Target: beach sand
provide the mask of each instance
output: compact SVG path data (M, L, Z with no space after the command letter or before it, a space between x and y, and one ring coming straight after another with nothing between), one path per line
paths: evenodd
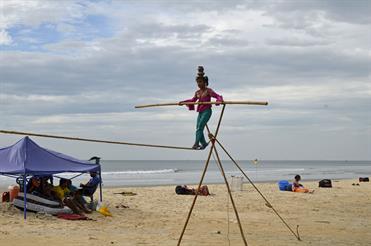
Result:
M109 208L114 217L105 217L97 212L87 216L95 220L87 221L70 221L59 219L55 217L28 213L28 219L24 221L22 212L6 203L1 203L0 226L0 245L56 245L176 245L194 196L185 196L175 195L174 186L155 187L105 188L103 194L103 199L109 203ZM276 183L260 183L256 185L263 192L274 207L296 232L296 225L299 225L299 233L303 241L299 242L283 224L249 183L244 184L243 191L233 193L248 244L255 245L371 245L371 183L360 183L360 186L353 186L352 183L359 183L355 180L333 181L333 188L318 188L318 182L302 182L306 187L315 189L314 194L307 194L279 191ZM195 207L181 245L243 245L237 222L224 184L209 185L210 191L215 195L206 197L198 197ZM137 196L125 196L114 193L124 191L136 192Z

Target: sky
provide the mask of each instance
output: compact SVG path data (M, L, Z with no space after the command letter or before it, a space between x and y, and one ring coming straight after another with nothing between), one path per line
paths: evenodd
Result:
M269 106L249 106L227 105L218 138L236 159L295 160L371 160L371 1L363 0L240 1L176 1L154 0L150 1L78 0L74 1L16 0L0 0L0 129L130 142L183 146L193 146L197 113L180 106L134 109L135 105L157 103L176 102L193 97L196 88L195 78L198 65L203 65L211 87L226 100L245 100L268 101ZM99 144L40 138L32 138L42 146L84 159L97 155L105 159L149 160L153 159L180 160L206 159L207 151L185 151ZM0 135L0 147L8 146L19 140L22 136ZM213 130L222 107L214 107L209 124Z

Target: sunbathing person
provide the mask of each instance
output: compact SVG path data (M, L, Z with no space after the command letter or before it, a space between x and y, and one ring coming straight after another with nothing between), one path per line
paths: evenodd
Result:
M188 188L188 186L186 185L181 185L177 186L176 186L175 190L176 194L181 195L194 195L198 194L198 195L202 196L206 196L210 195L210 193L208 189L207 185L205 185L201 186L199 192L197 193L197 189L192 188Z

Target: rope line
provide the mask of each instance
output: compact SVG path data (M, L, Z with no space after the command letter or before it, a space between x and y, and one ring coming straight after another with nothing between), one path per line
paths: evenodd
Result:
M278 212L268 200L256 186L254 183L246 174L228 152L220 142L215 137L215 140L223 150L237 167L254 188L266 202L266 206L272 209L274 212L280 219L283 223L289 230L297 239L297 240L301 241L300 234L299 236L298 227L300 226L297 226L297 232L296 234L293 230Z
M186 147L171 146L163 145L145 144L116 141L112 141L95 139L91 139L74 137L59 136L55 135L40 134L27 132L11 131L4 130L0 130L0 133L7 134L19 135L23 135L41 137L49 138L62 139L78 141L92 142L99 143L113 144L124 145L136 146L145 147L162 148L175 149L190 150L194 150L194 149Z

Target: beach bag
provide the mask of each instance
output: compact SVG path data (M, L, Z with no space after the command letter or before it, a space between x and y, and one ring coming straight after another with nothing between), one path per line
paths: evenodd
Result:
M8 192L3 192L2 197L2 202L9 202L10 200L10 193Z
M289 185L289 181L285 180L282 180L278 182L278 186L280 191L287 191Z
M369 182L369 178L367 177L360 177L359 180L359 182Z
M331 180L327 179L322 179L324 180L319 181L319 187L326 188L330 188L332 187L332 183Z
M177 186L176 186L175 190L176 194L181 195L190 195L192 194L192 190L190 190L183 186L179 185Z

